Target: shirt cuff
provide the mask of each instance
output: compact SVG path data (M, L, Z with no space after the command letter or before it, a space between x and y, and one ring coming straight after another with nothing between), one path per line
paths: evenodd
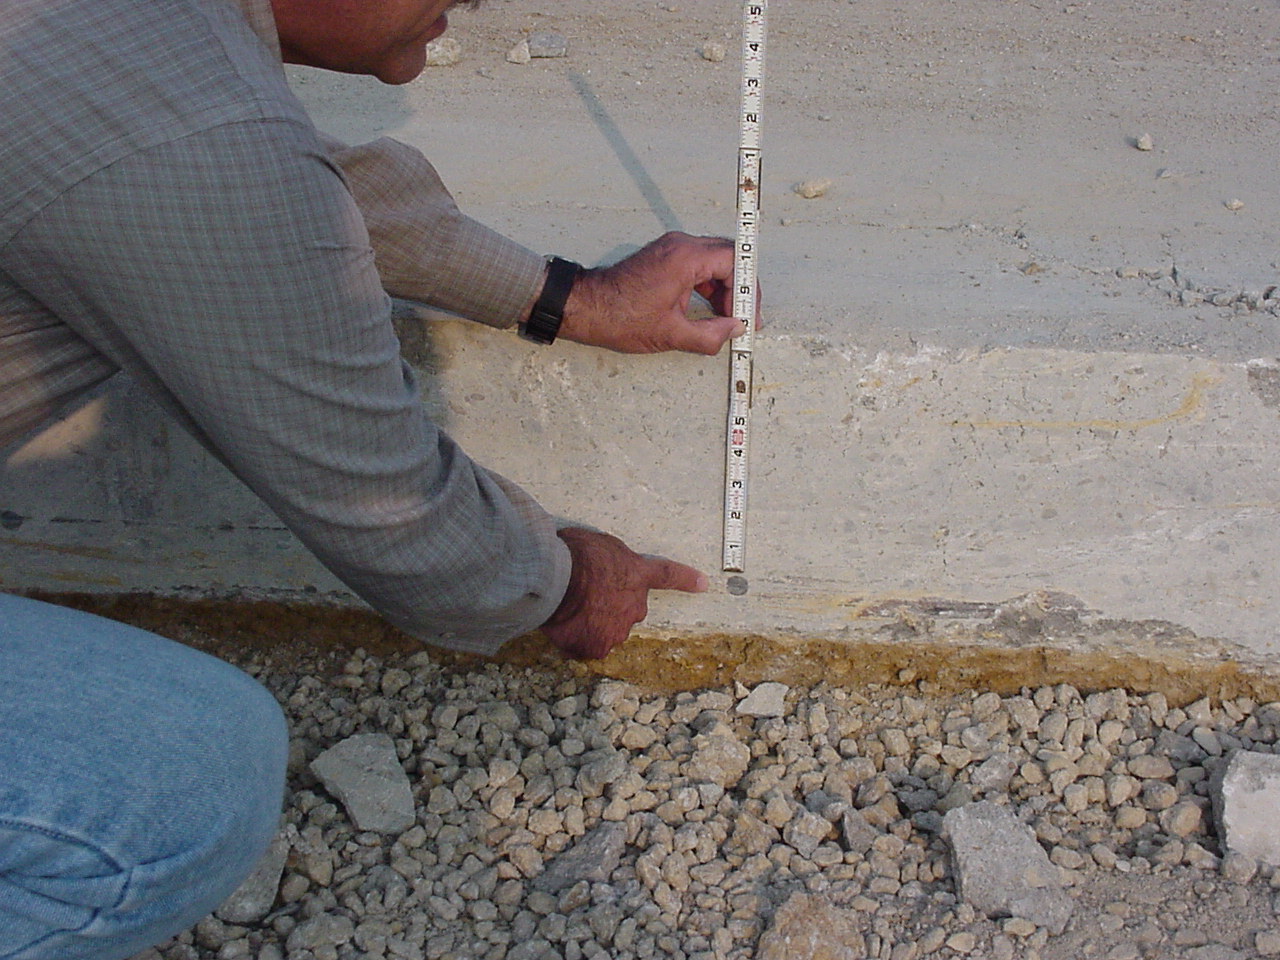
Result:
M394 611L383 608L381 612L407 633L429 644L458 652L494 657L508 640L537 630L558 608L568 588L572 565L571 553L556 531L569 524L549 515L523 488L492 471L484 470L486 474L499 486L514 508L524 532L516 541L523 540L529 552L523 556L509 555L507 569L494 572L493 580L506 580L522 583L518 595L500 609L466 610L452 617L440 611L433 612L430 626L396 615Z

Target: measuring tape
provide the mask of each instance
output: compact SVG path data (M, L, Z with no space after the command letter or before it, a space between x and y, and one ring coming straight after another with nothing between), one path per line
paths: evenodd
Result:
M731 352L728 414L727 418L723 532L723 569L727 572L745 572L745 559L748 477L748 450L752 401L753 339L756 327L758 234L759 226L761 153L760 142L760 107L763 90L767 0L746 0L743 9L743 31L740 130L738 157L737 210L733 309L735 316L744 320L745 332L730 342ZM746 593L746 578L730 577L729 592L737 594Z

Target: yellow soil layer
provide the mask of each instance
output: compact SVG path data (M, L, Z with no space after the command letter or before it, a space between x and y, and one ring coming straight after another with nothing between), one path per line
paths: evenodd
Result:
M1161 651L1149 625L1109 623L1103 629L1081 626L1082 635L1038 643L970 627L918 631L918 636L904 637L901 630L869 629L864 635L839 639L708 634L671 636L639 632L602 662L566 662L535 633L508 643L497 662L576 675L621 679L651 690L674 691L773 680L795 685L829 684L853 689L870 684L909 686L917 693L943 695L975 689L1008 695L1024 688L1068 682L1084 692L1121 687L1140 693L1160 691L1178 706L1206 696L1216 699L1247 696L1262 702L1280 701L1280 678L1221 657L1197 655L1181 639L1169 644L1180 649ZM439 662L466 668L486 661L481 658L448 653L425 647L364 608L289 601L164 597L130 594L121 595L32 593L34 597L107 616L227 657L255 651L282 665L320 653L333 655L336 668L349 652L361 647L374 655L428 649Z

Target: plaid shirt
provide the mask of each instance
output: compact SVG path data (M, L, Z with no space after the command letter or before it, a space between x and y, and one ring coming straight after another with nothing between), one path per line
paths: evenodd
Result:
M320 560L385 617L415 635L457 649L487 652L547 619L563 596L571 561L550 517L520 488L474 464L424 413L414 373L399 357L388 292L496 326L511 326L536 295L545 269L541 258L462 215L424 157L389 139L351 149L321 138L286 84L267 0L6 0L0 23L0 384L0 447L12 443L119 370L136 379L265 501Z

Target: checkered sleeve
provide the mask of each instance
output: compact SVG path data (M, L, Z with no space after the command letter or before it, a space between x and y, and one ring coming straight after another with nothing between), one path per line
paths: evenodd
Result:
M553 613L567 587L570 558L552 519L520 488L477 465L425 415L414 371L402 362L366 223L327 153L304 123L264 120L227 124L140 151L87 177L40 212L9 245L6 263L14 279L103 356L144 384L265 501L323 563L384 616L413 635L456 649L492 654L507 639L537 627ZM460 220L445 229L448 258L433 252L421 283L431 302L492 317L512 311L527 294L536 257L515 253L497 292L466 300L479 268L467 260L469 226ZM459 274L433 286L427 274L436 269Z
M546 266L542 257L461 213L433 167L419 151L388 137L351 148L327 137L322 139L332 158L343 171L365 221L385 289L394 296L422 303L497 327L510 327L525 314L540 290Z

